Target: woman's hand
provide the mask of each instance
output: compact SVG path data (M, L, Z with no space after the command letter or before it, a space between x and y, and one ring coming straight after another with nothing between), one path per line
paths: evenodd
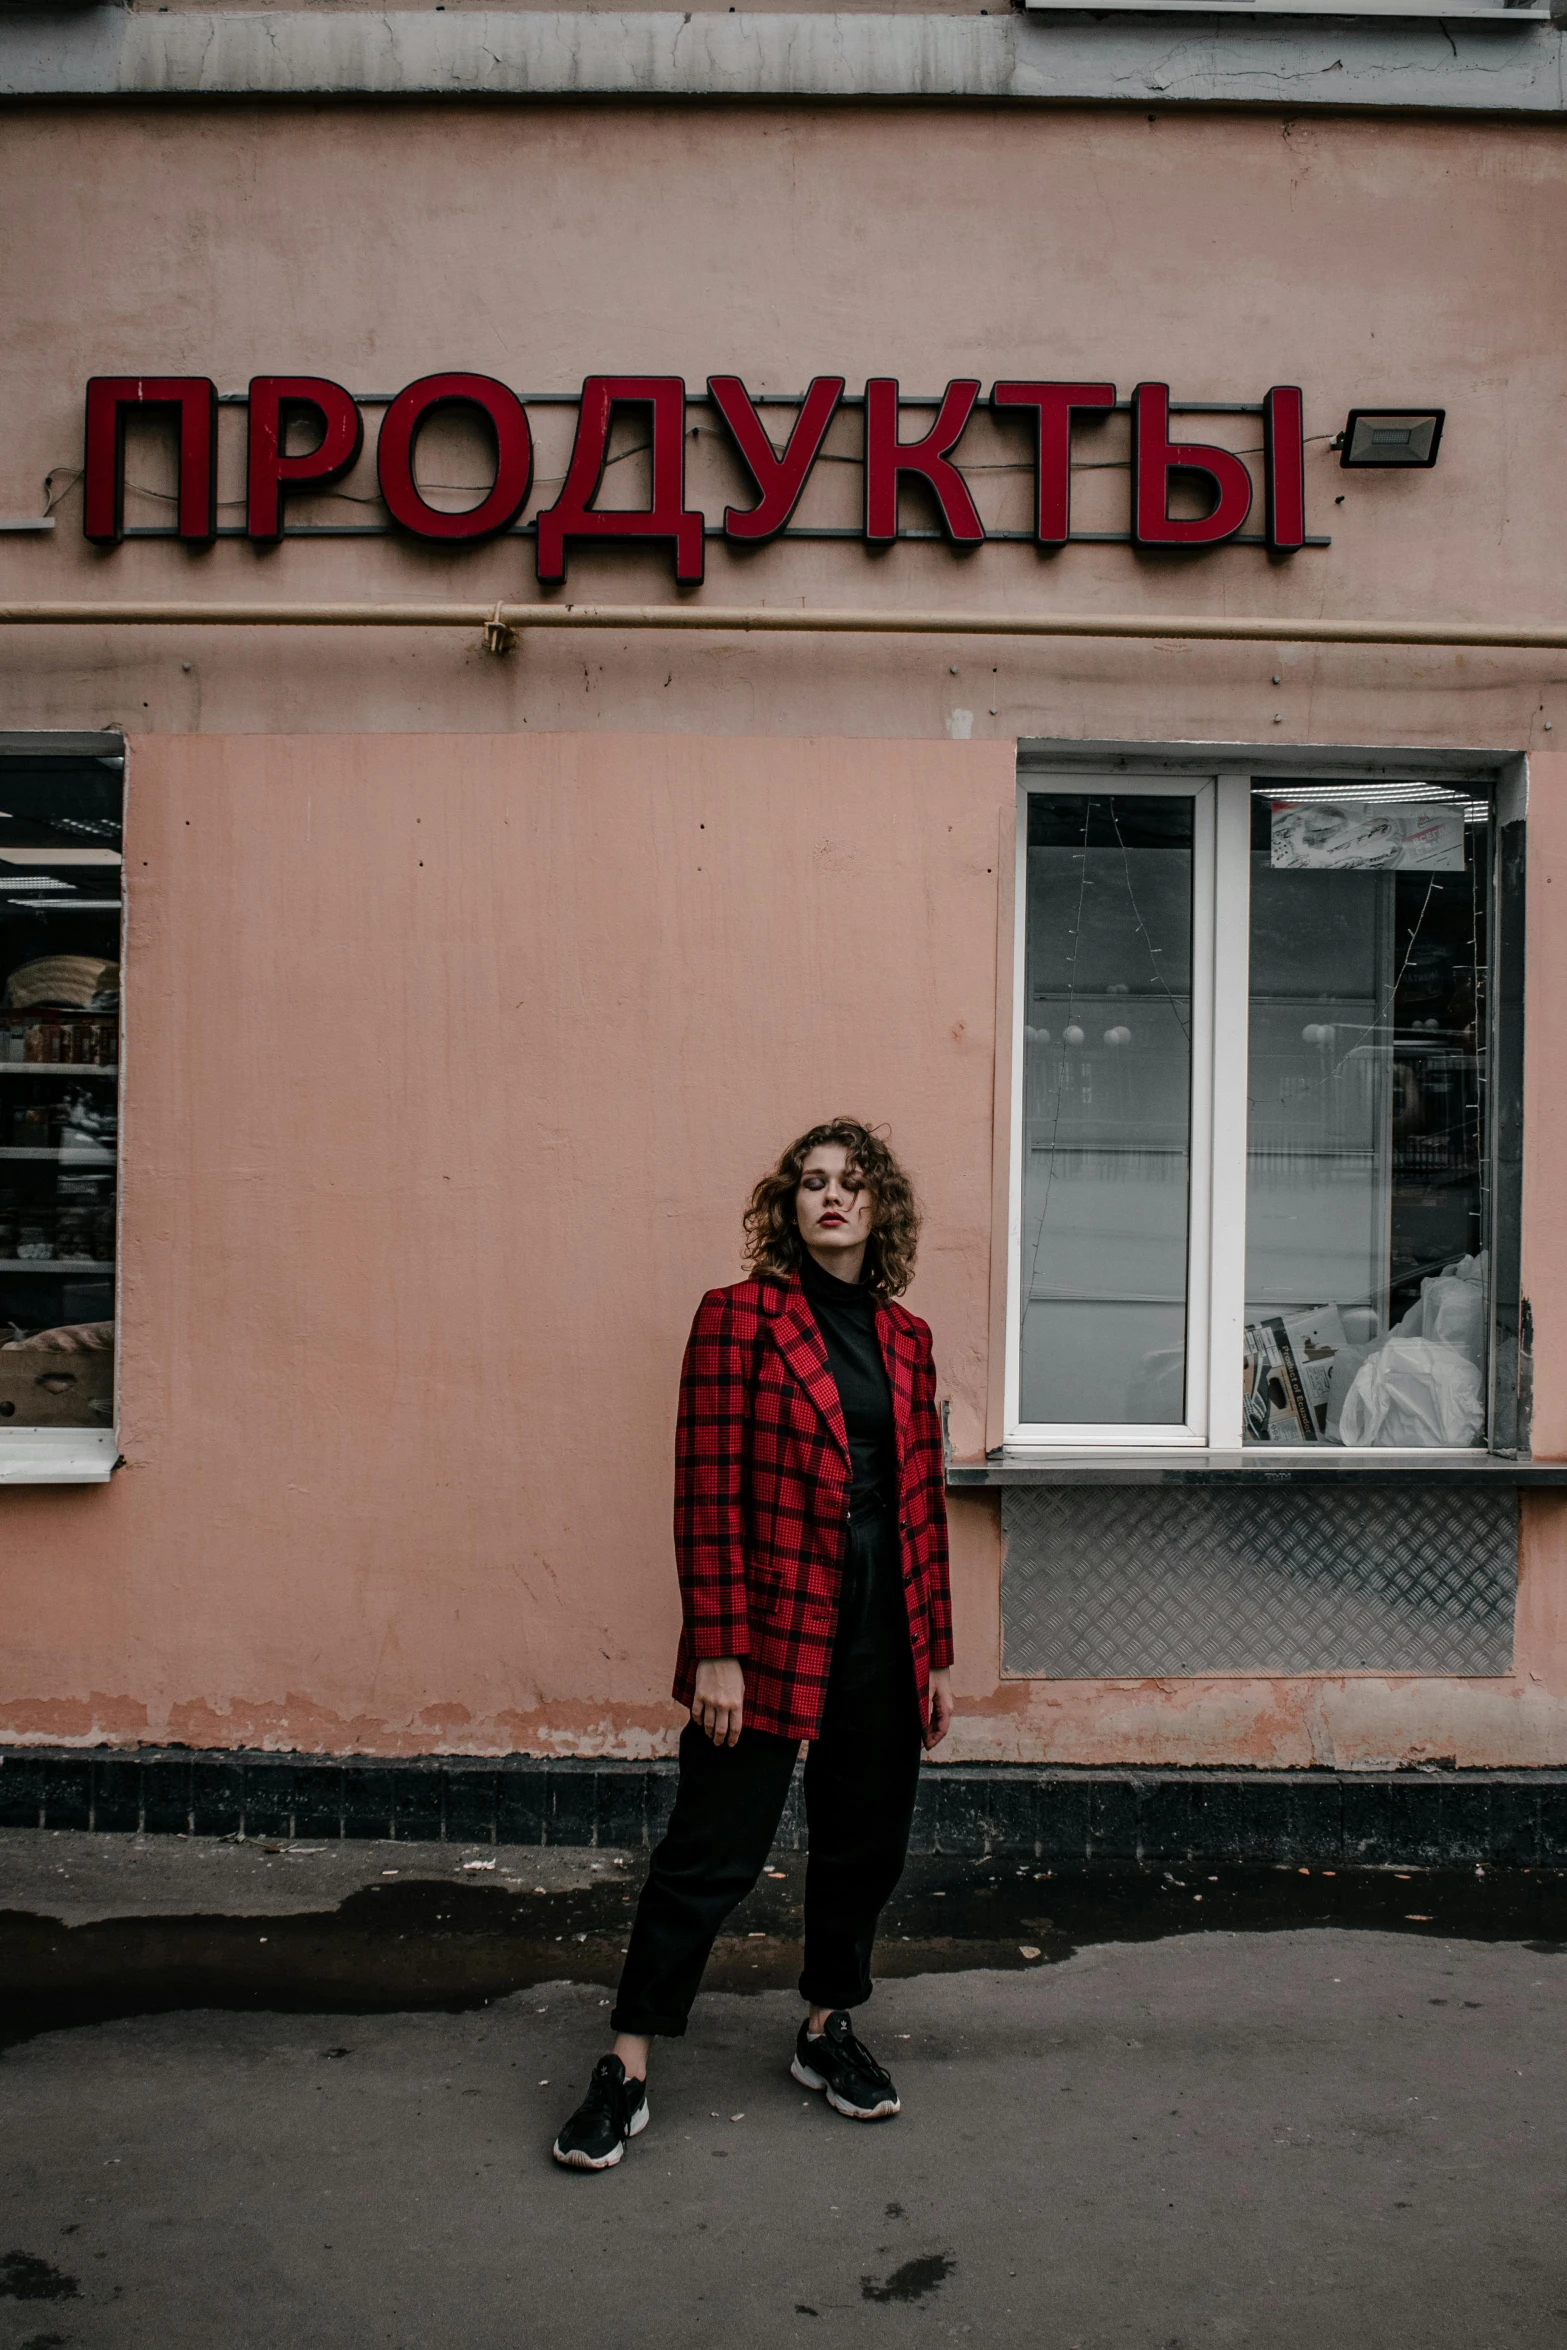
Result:
M929 1719L924 1742L927 1750L933 1749L945 1738L951 1725L954 1711L950 1669L939 1669L931 1672L929 1679Z
M744 1677L740 1660L733 1658L700 1661L696 1669L695 1690L691 1711L692 1721L720 1747L732 1747L738 1743L742 1725L744 1698Z

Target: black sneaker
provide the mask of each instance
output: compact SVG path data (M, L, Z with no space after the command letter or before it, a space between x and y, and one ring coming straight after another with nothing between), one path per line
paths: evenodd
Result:
M600 2059L594 2070L587 2095L560 2132L552 2148L554 2160L565 2167L599 2171L620 2163L626 2141L640 2132L649 2121L649 2108L644 2081L627 2078L620 2058L610 2054Z
M896 2117L902 2106L889 2074L854 2035L848 2011L836 2010L829 2016L824 2032L813 2038L802 2021L790 2070L794 2079L808 2089L825 2092L829 2104L841 2114L864 2122Z

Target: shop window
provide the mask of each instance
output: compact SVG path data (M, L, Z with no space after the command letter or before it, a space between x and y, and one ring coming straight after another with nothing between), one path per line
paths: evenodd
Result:
M1516 1225L1498 1161L1494 1041L1496 926L1495 814L1488 784L1422 779L1051 774L1021 789L1008 1439L1021 1444L1475 1450L1492 1439L1497 1234Z
M0 750L0 1479L106 1476L115 1456L115 1297L119 1075L123 761L118 751L92 755Z

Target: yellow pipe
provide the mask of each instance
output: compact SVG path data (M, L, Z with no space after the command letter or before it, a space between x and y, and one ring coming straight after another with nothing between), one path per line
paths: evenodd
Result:
M1567 649L1567 628L1507 623L1368 621L1163 614L998 612L717 606L694 603L615 606L530 603L210 603L117 601L0 603L0 625L254 626L472 628L499 635L534 629L680 630L702 632L842 633L1209 640L1520 649Z

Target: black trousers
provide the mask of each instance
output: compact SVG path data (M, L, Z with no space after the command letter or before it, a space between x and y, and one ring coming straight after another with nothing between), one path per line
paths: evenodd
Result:
M922 1740L892 1522L878 1511L851 1524L841 1618L821 1728L809 1747L803 1779L808 1837L801 1994L815 2007L852 2008L871 1994L870 1962L880 1913L903 1871L917 1785ZM680 1737L678 1790L667 1833L652 1855L611 2020L615 2032L680 2037L722 1921L754 1887L771 1849L798 1753L798 1741L744 1728L734 1748L719 1748L692 1723Z

